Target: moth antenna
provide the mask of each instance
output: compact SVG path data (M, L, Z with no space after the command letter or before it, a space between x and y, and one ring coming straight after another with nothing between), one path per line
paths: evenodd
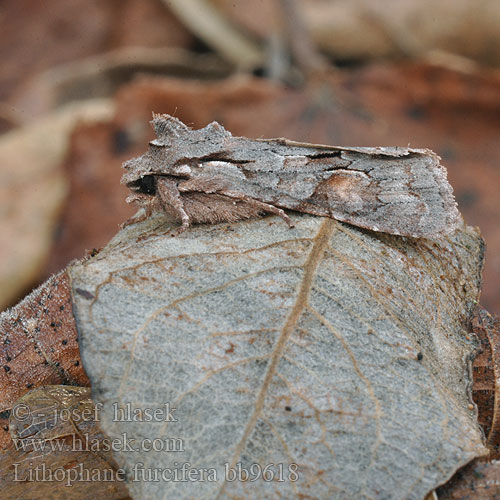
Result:
M164 114L157 114L153 113L153 120L150 122L155 133L159 139L167 139L173 136L178 136L187 132L191 129L178 119L170 115Z

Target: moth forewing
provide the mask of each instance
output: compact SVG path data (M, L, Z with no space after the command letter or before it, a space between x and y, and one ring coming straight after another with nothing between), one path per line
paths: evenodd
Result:
M137 195L131 199L146 209L146 216L159 208L181 221L183 231L192 223L233 221L270 213L278 214L289 222L285 209L334 218L367 229L405 236L432 238L454 231L461 218L444 167L440 165L438 156L428 150L401 148L383 148L339 147L302 143L280 139L255 140L233 136L215 121L202 129L192 130L179 120L167 115L155 115L152 124L158 138L151 142L147 153L124 164L126 171L121 180Z

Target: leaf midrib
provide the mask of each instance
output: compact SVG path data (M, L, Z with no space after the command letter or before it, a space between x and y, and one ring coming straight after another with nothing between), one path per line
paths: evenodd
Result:
M255 402L254 410L248 421L242 437L236 446L235 451L231 460L230 467L234 467L255 427L263 409L268 390L288 341L303 311L307 305L309 295L318 266L322 259L325 251L335 227L335 222L331 219L325 218L314 240L314 242L304 267L304 273L296 301L291 311L276 343L263 381ZM217 500L224 494L227 484L225 480L217 496Z

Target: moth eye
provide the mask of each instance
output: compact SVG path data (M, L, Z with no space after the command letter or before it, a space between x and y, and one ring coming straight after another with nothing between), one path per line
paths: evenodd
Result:
M191 168L188 165L184 164L185 165L181 165L175 168L174 173L180 175L190 175L192 172Z
M156 185L154 176L146 176L139 179L138 184L139 190L141 193L148 194L155 194L156 190Z

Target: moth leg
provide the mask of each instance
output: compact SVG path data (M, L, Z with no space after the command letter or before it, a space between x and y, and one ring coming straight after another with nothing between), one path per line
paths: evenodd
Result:
M167 213L171 213L178 217L182 222L181 227L176 230L171 236L175 236L182 233L190 226L191 222L189 216L185 210L184 206L177 184L176 180L161 177L157 178L156 187L158 197L163 208Z
M123 229L129 225L141 222L151 217L153 209L153 200L146 196L139 194L134 194L127 197L126 202L129 203L135 203L144 209L144 213L138 216L134 215L125 221L118 226Z
M151 214L147 214L146 210L142 215L136 217L135 215L131 217L119 225L119 227L123 229L124 228L132 224L135 224L143 221L147 219L151 216Z
M290 228L294 228L294 224L285 211L273 205L260 201L248 196L241 193L231 191L221 190L216 193L235 199L247 202L257 208L259 208L266 212L278 215L285 221Z

